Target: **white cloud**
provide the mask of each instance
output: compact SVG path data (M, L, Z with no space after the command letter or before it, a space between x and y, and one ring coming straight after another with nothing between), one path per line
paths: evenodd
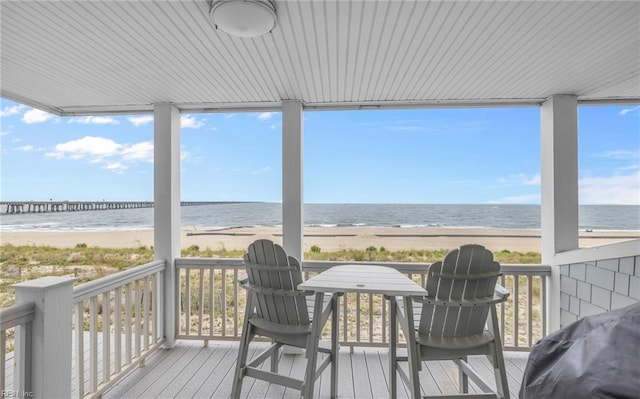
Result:
M619 115L624 116L630 113L633 113L637 111L640 112L640 105L634 107L622 109L623 110L619 111Z
M9 134L11 132L7 131L0 131L0 136L4 136Z
M53 152L48 153L47 156L58 159L70 158L73 159L80 159L87 158L96 161L106 157L115 155L123 146L117 143L112 140L101 137L87 136L80 139L57 144Z
M127 167L122 164L118 162L114 162L116 163L110 163L104 166L104 169L113 171L120 174L124 172L123 171L127 169Z
M197 129L203 126L205 121L196 119L194 116L190 115L184 115L180 117L181 124L181 128L188 128Z
M37 151L41 151L44 149L34 147L31 145L26 145L24 146L18 147L13 150L15 151L32 152Z
M25 112L22 118L22 122L29 124L42 123L54 117L54 115L37 109L30 109L29 111Z
M139 161L148 162L152 163L154 158L154 146L152 141L146 141L123 147L125 148L121 151L122 159L128 161Z
M91 124L109 124L116 125L120 123L117 120L111 117L99 116L86 116L84 117L75 117L68 120L68 123Z
M0 112L0 117L5 117L17 114L23 109L25 108L25 106L20 104L19 105L11 106L7 106L3 108Z
M640 159L640 151L622 150L615 150L613 151L607 151L603 153L594 155L597 157L602 158L606 158L620 160L625 160L630 159L635 160Z
M139 127L153 122L154 120L154 116L150 115L144 115L146 116L132 117L127 118L128 121L136 127Z
M268 120L271 119L274 114L274 112L262 112L257 115L257 118L262 121Z
M605 204L628 205L640 205L640 171L628 175L624 175L605 177L587 177L579 180L579 198L581 204Z
M44 154L48 157L56 159L68 159L102 165L102 168L117 173L122 173L133 165L141 162L148 163L153 163L154 159L154 146L152 141L146 141L132 144L126 143L118 143L111 139L102 137L87 136L79 139L57 144L51 152Z

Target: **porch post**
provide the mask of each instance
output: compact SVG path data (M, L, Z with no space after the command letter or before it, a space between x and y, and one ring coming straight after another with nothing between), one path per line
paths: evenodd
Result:
M48 398L71 398L72 362L72 320L73 288L72 284L77 278L69 277L48 276L12 285L16 292L16 305L35 302L35 312L30 337L26 334L16 334L17 339L16 346L21 349L23 353L30 353L30 358L16 358L16 362L25 362L27 376L21 374L19 384L28 391L19 393L19 397ZM14 370L18 371L22 368L16 364Z
M288 254L294 256L301 261L303 257L303 107L301 102L296 100L284 100L282 104L282 179L283 196L282 200L283 214L283 247Z
M541 229L542 263L552 265L547 292L547 324L549 332L557 330L560 326L560 267L554 263L554 256L558 253L578 248L578 181L577 116L577 98L573 95L553 95L542 104L541 111Z
M180 256L180 116L178 108L174 104L163 103L154 105L154 245L155 259L161 259L166 261L166 268L164 274L164 284L162 296L163 303L162 312L162 325L165 341L163 345L166 349L175 346L176 327L176 295L175 291L176 281L174 260Z

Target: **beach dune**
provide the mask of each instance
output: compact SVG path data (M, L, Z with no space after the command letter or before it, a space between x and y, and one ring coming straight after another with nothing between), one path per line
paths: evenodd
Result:
M451 228L331 227L308 227L304 229L305 237L305 252L313 245L320 247L324 251L334 251L342 249L364 249L371 246L394 251L399 250L420 249L429 250L453 248L466 243L475 243L483 245L493 251L508 250L522 252L541 252L540 230L519 230L464 228ZM154 233L152 229L119 231L19 232L3 232L0 237L1 244L65 247L74 247L80 243L90 246L113 248L152 246ZM202 249L244 249L256 239L268 239L282 243L282 230L278 227L241 227L211 230L194 228L181 229L181 248L197 245ZM640 238L640 231L595 231L580 233L580 247L589 247L627 240Z

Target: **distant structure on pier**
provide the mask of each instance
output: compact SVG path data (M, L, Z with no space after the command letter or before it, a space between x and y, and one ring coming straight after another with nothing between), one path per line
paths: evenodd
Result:
M0 202L0 212L7 214L36 213L59 212L88 211L122 209L147 208L151 208L155 205L153 201L99 201L95 202L89 201L11 201L9 202ZM218 204L222 202L206 202L182 201L181 206L190 206Z

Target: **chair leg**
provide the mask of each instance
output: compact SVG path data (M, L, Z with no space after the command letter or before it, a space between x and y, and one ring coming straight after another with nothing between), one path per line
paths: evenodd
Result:
M460 363L460 359L456 359L455 361L458 367L459 379L458 383L459 385L459 392L464 394L468 393L468 377L466 373L464 372L462 367ZM467 362L468 360L467 356L465 356L461 358L463 361Z
M242 333L239 347L239 351L235 369L232 389L231 398L235 399L239 398L242 388L242 383L245 371L249 345L252 339L252 330L251 325L249 322L249 316L253 311L253 299L252 295L248 295L246 302L245 313L242 329Z
M494 337L493 349L492 351L494 372L496 381L496 387L499 398L510 399L510 395L506 373L506 371L502 349L502 345L498 323L497 312L495 304L491 306L490 314L491 320L488 324L488 328L490 332Z
M414 331L413 308L411 297L404 297L405 318L407 325L407 331L409 336L407 339L407 349L409 360L409 369L412 387L411 388L411 396L417 399L421 397L421 390L419 378L419 371L421 367L420 349L416 341L416 336Z
M242 385L247 359L248 354L249 344L251 340L251 329L248 322L243 323L243 331L242 336L239 347L239 352L238 357L236 363L236 367L234 375L231 397L233 399L239 398L242 389Z
M311 331L308 337L305 354L307 358L307 364L301 397L308 399L312 399L314 387L317 362L318 345L322 330L322 314L324 294L323 292L316 292L315 298L313 322L312 321Z
M271 372L276 373L278 372L279 356L280 350L278 349L276 349L271 356ZM273 340L272 343L274 342Z

